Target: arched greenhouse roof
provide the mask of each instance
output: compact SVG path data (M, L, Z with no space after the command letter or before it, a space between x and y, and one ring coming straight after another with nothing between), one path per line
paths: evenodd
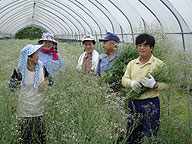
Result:
M107 31L117 34L122 41L133 41L135 36L142 31L147 29L153 25L158 26L166 33L175 37L178 43L178 47L186 50L190 50L190 45L192 45L192 19L191 15L192 11L192 0L0 0L0 38L7 37L13 37L16 33L25 28L31 26L35 26L50 32L54 34L57 38L66 39L75 39L80 40L84 34L92 34L98 39L104 36Z

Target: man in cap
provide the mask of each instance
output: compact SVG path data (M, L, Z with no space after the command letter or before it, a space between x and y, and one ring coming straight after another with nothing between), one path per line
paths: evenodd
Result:
M95 48L95 44L96 42L94 37L90 35L86 36L84 36L82 40L82 42L84 46L85 52L79 57L78 64L76 68L76 69L80 71L80 70L84 70L86 72L90 73L95 71L97 62L98 62L99 57L99 53L93 48Z
M120 52L117 49L117 44L118 44L120 40L117 35L113 34L109 32L107 32L106 37L103 39L99 39L99 41L103 42L103 45L104 53L100 58L97 65L96 71L96 75L103 76L104 76L104 72L112 67L113 64L115 59L119 57L120 56Z

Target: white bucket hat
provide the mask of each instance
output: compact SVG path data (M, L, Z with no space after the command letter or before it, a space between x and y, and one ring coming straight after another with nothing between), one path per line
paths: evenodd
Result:
M42 43L40 42L44 40L55 42L53 43L57 45L57 41L55 40L54 39L54 35L48 32L47 33L43 33L42 37L41 38L38 42L38 43Z
M92 41L96 42L95 37L91 35L87 35L89 36L84 36L82 39L83 44L84 42L85 41Z

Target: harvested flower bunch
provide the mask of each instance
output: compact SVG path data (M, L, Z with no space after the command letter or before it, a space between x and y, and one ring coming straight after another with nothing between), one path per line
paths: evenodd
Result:
M157 66L150 74L153 76L156 81L156 82L169 83L170 81L168 74L167 68L166 68L165 64L164 64ZM138 97L142 95L144 93L150 90L150 88L145 87L141 84L142 85L141 92L139 93L134 92L136 91L131 90L126 94L126 98L127 100L132 98L133 97ZM149 78L149 72L145 77Z

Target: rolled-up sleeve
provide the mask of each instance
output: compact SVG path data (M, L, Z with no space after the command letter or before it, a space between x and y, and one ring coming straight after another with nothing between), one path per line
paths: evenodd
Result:
M129 85L129 84L131 81L131 76L130 67L131 63L130 62L127 66L126 70L123 77L122 78L122 85L127 88L131 87Z
M157 82L158 84L158 88L156 90L160 91L169 89L170 84L169 83Z

